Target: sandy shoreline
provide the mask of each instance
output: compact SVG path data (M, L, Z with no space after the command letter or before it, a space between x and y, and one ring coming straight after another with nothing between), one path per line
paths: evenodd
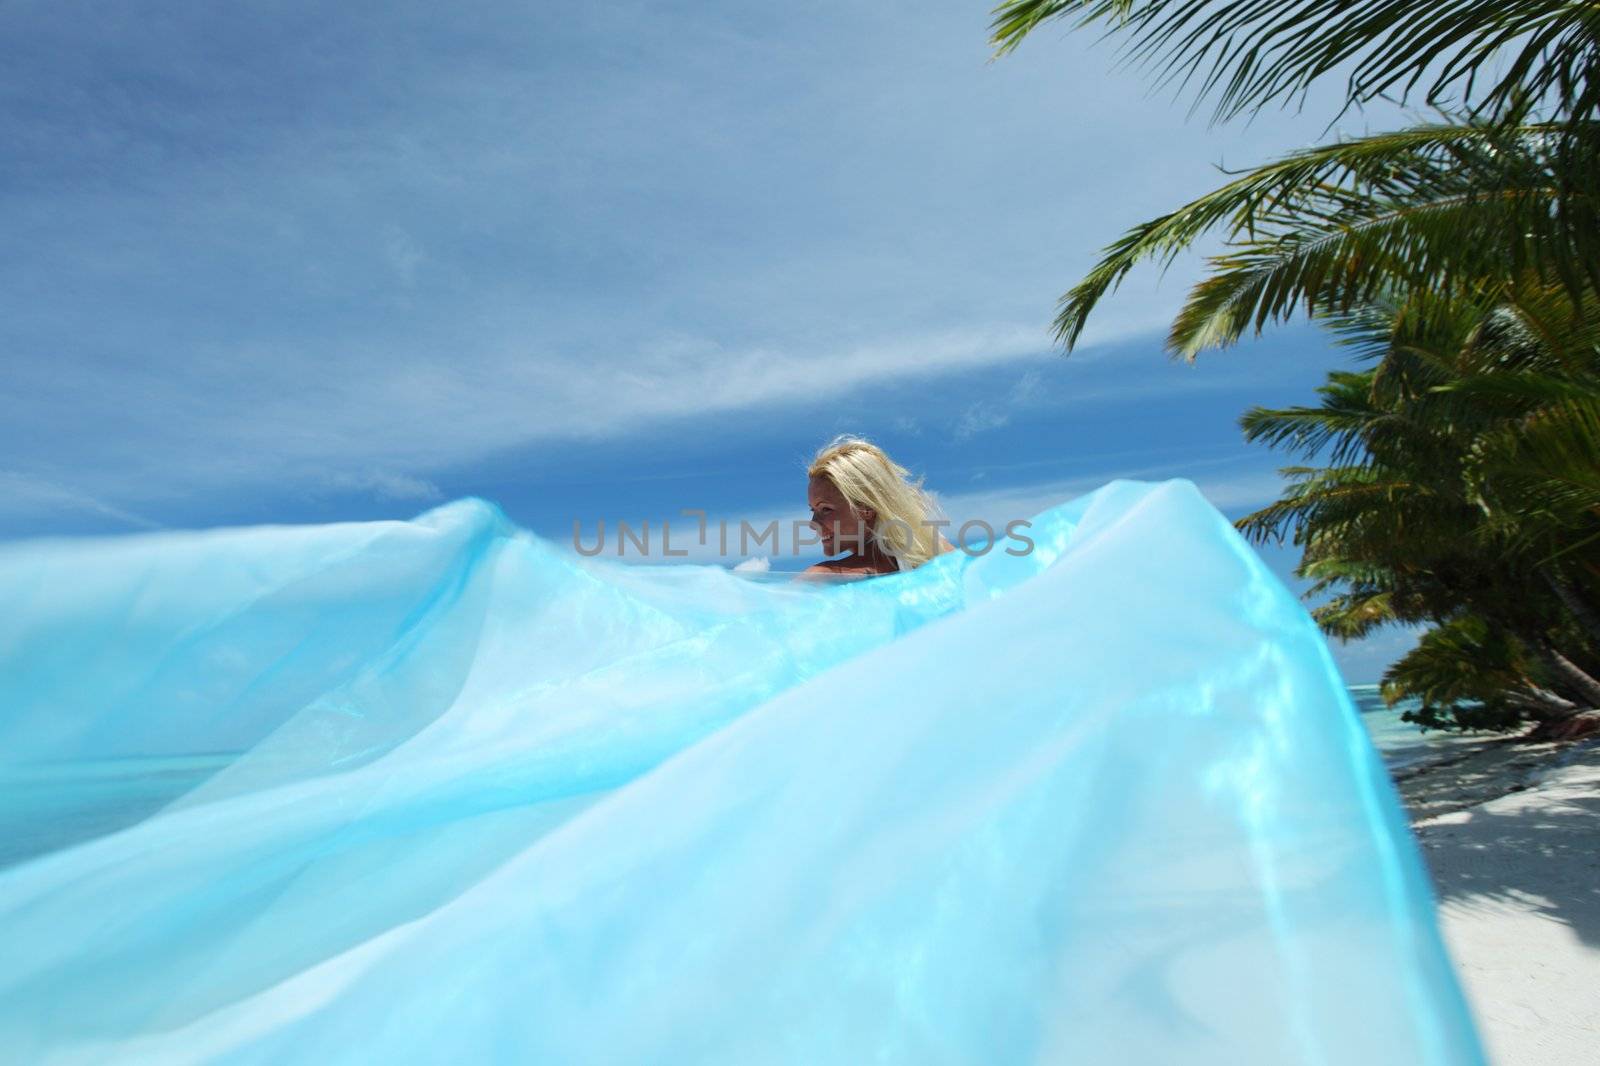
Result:
M1572 1066L1600 1061L1600 790L1600 737L1581 742L1530 744L1513 740L1461 741L1425 764L1397 771L1396 780L1434 879L1442 931L1471 1003L1491 1062L1501 1066Z

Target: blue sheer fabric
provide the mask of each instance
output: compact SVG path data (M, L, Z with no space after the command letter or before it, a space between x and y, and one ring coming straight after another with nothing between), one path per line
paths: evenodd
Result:
M490 504L462 500L407 522L248 529L15 545L0 552L0 799L0 1058L7 1062L938 1063L1475 1063L1482 1058L1435 927L1425 874L1392 790L1309 617L1189 483L1116 483L1034 518L1030 555L948 553L914 572L832 587L750 581L717 567L589 561L516 529Z

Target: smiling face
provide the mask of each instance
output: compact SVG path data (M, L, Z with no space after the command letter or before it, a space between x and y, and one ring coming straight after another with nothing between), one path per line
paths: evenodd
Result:
M810 524L819 534L823 553L829 557L844 551L863 552L866 546L866 536L875 517L870 510L859 511L853 507L831 480L823 476L813 476L809 479L808 498L812 516Z

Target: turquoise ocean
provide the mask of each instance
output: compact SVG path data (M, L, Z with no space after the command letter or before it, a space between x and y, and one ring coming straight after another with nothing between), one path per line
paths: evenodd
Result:
M1375 684L1348 686L1362 722L1390 770L1394 771L1411 767L1438 755L1449 745L1460 743L1461 735L1443 733L1437 730L1424 731L1415 724L1401 720L1405 711L1420 706L1416 700L1405 700L1392 707L1386 706Z

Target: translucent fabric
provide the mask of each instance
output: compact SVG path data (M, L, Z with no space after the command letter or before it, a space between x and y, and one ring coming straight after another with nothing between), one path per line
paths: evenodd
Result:
M836 586L755 582L715 566L639 566L585 559L516 529L489 503L462 500L406 522L247 529L15 545L0 552L0 787L6 867L0 873L0 1061L36 1063L1109 1063L1114 1064L1479 1063L1477 1044L1437 932L1424 871L1395 797L1313 623L1192 484L1118 482L1034 518L1032 553L945 554L914 572Z

